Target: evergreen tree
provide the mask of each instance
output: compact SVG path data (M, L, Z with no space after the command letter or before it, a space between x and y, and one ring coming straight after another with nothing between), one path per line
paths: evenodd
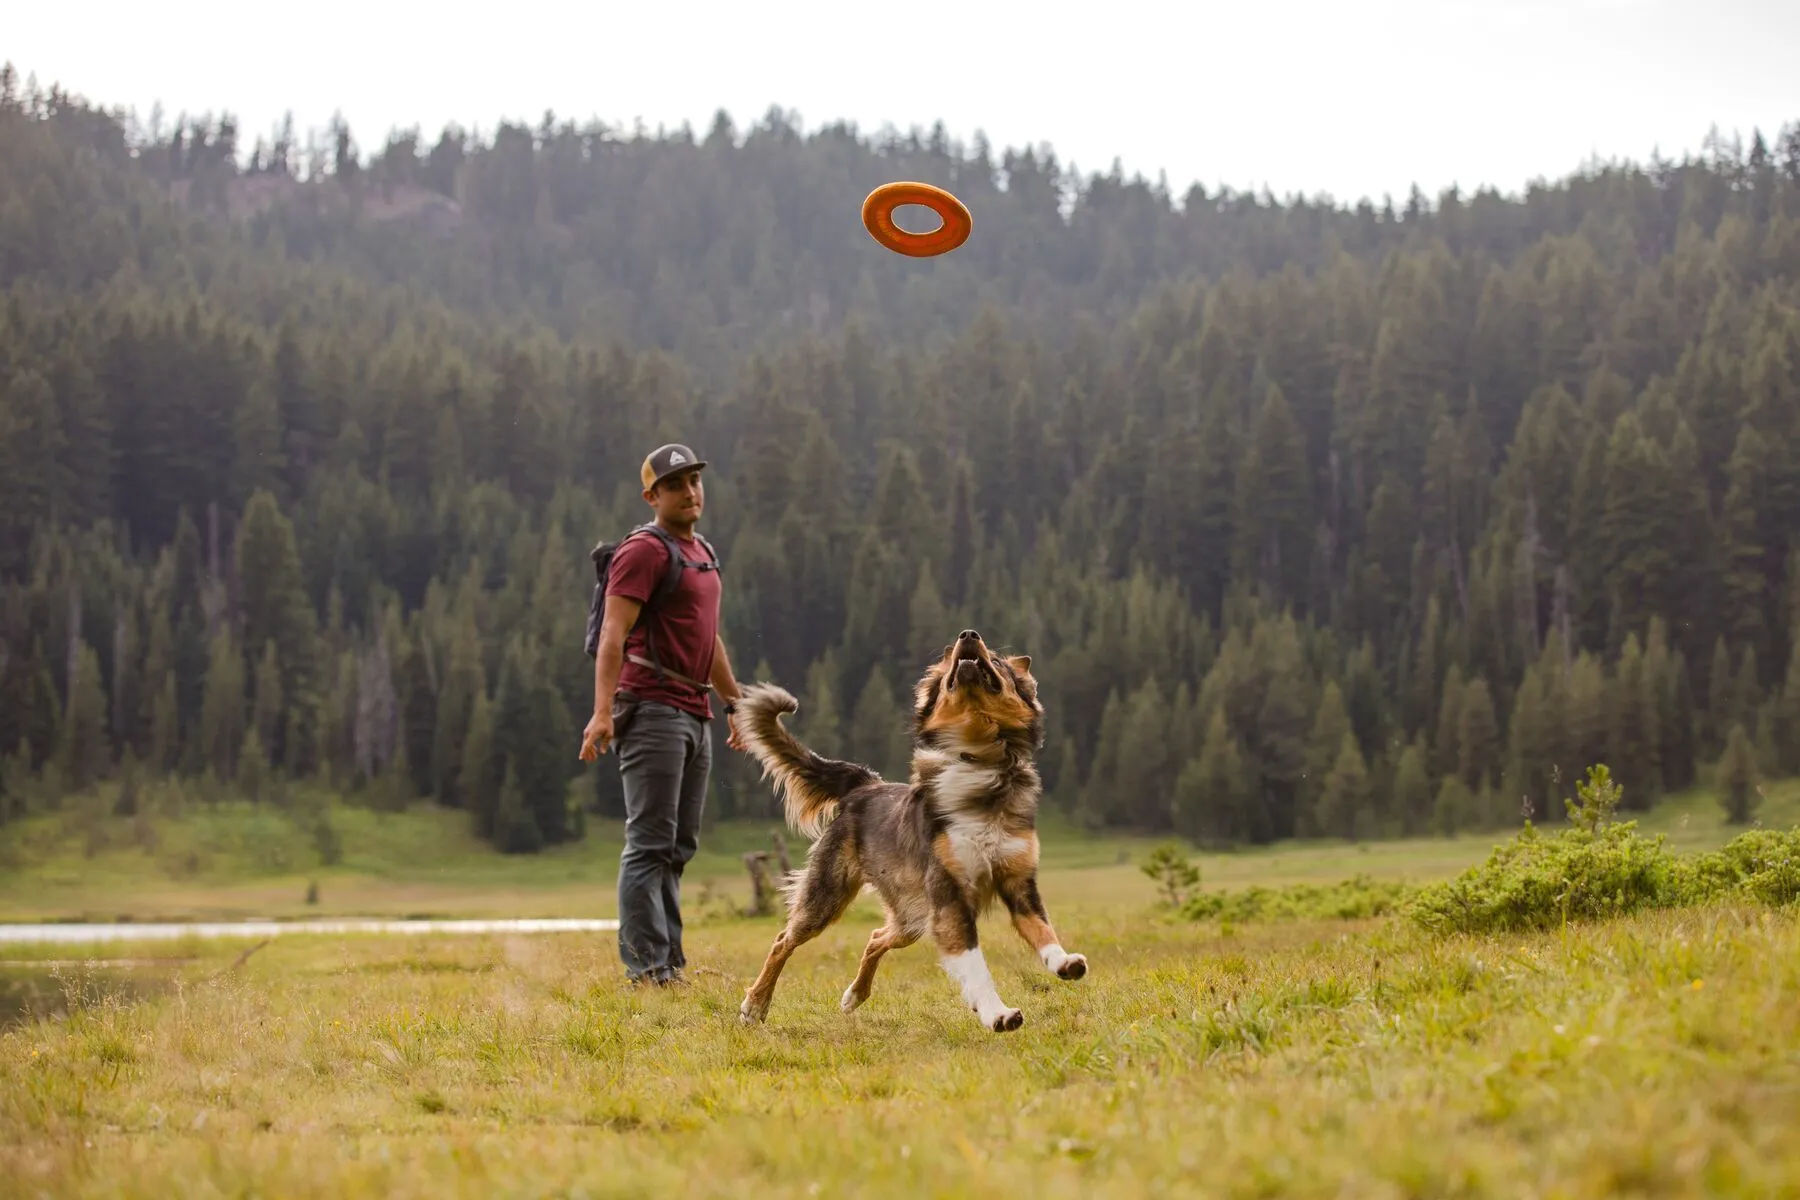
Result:
M1197 841L1233 842L1245 837L1253 825L1248 809L1256 802L1256 786L1252 765L1229 729L1223 709L1215 709L1206 727L1206 733L1198 755L1186 764L1177 778L1173 802L1175 828L1184 835Z
M1428 755L1421 740L1407 745L1400 755L1395 769L1393 793L1393 806L1396 812L1399 832L1405 835L1416 835L1426 831L1432 815L1433 796L1427 764Z
M296 774L304 773L311 765L317 706L317 617L305 591L292 523L281 513L272 494L266 491L255 492L246 508L239 530L234 556L243 626L243 645L259 647L272 641L280 667L281 698L287 718L268 745L271 758Z
M1491 691L1485 679L1478 676L1468 683L1458 715L1457 758L1456 772L1472 790L1478 791L1497 782L1500 772L1499 728Z
M441 804L468 808L470 797L464 785L463 763L468 752L475 706L487 691L479 634L472 611L465 606L458 617L447 670L437 704L432 755L432 793Z
M1577 769L1561 772L1561 787L1566 795L1584 775L1586 766L1609 761L1612 733L1611 688L1600 660L1584 651L1575 661L1569 679L1567 719L1569 763Z
M498 849L507 854L538 853L544 845L544 837L537 823L534 809L528 804L514 767L508 762L499 795L494 820L493 841Z
M285 710L283 699L279 666L275 645L272 640L263 642L262 653L252 672L252 714L250 726L256 733L260 747L275 745Z
M909 607L909 630L904 661L918 669L940 657L955 633L941 595L934 579L930 562L926 561L921 566L917 584L913 591Z
M1721 800L1729 823L1739 825L1748 823L1759 799L1757 786L1758 780L1755 751L1742 723L1734 723L1727 738L1725 751L1720 763Z
M1237 489L1232 521L1234 536L1233 573L1237 576L1258 581L1272 599L1296 602L1304 599L1311 560L1311 492L1305 440L1279 387L1268 387L1251 428L1246 454L1237 472Z
M568 783L573 773L571 747L578 739L565 705L542 669L539 652L517 636L509 644L494 715L491 753L503 765L503 784L514 793L535 832L532 845L561 843L570 837ZM497 839L522 837L506 810L507 794L501 793Z
M60 728L61 741L58 758L64 784L77 791L84 790L111 773L113 745L107 729L106 713L107 705L98 656L92 646L83 641L77 647L67 691L68 697L66 713Z
M1800 775L1800 637L1795 637L1775 717L1775 741L1779 749L1779 770L1785 775Z
M1458 773L1444 776L1437 793L1433 813L1433 829L1437 833L1446 837L1471 830L1481 818L1478 798Z
M1736 711L1735 683L1732 671L1731 657L1725 637L1721 635L1714 643L1708 678L1704 748L1710 756L1722 752L1730 726L1740 721L1744 715Z
M1312 724L1312 730L1307 743L1305 782L1300 792L1303 810L1308 813L1309 825L1315 813L1324 811L1320 807L1328 778L1341 756L1342 739L1347 735L1354 736L1340 687L1334 679L1325 684ZM1318 826L1323 832L1328 826Z
M1341 740L1339 751L1319 797L1316 821L1321 830L1341 837L1366 836L1371 832L1373 815L1369 809L1369 778L1367 768L1354 736L1346 732Z
M1642 811L1651 806L1662 790L1661 737L1658 722L1660 707L1654 679L1650 676L1635 633L1627 637L1611 685L1609 752L1606 761L1614 766L1614 776L1624 790L1624 806Z
M195 765L199 770L210 770L218 779L227 780L236 777L235 760L246 730L245 709L245 673L243 659L228 629L221 629L214 639L207 674Z
M262 739L256 726L252 724L247 728L242 745L238 752L235 767L235 782L239 791L253 803L259 803L266 799L270 780L270 766L262 745Z
M407 767L410 794L417 796L435 795L434 753L438 718L436 697L424 636L417 630L405 639L406 647L400 666L399 700L402 726L401 742Z
M835 658L828 652L812 664L808 672L804 694L805 698L796 726L805 743L818 753L827 757L841 757L845 747L843 722L839 709L835 678Z
M1465 682L1460 666L1452 665L1445 680L1437 716L1432 765L1434 776L1441 777L1453 774L1460 774L1462 765L1463 709L1469 698L1469 685Z
M868 764L885 778L902 780L908 776L907 717L896 698L885 669L878 667L869 674L854 706L850 729L851 758Z
M496 818L504 776L497 778L496 765L504 766L502 756L496 753L494 705L485 691L478 692L471 710L467 739L464 744L456 785L457 792L463 796L476 836L496 840ZM514 775L515 800L518 783Z

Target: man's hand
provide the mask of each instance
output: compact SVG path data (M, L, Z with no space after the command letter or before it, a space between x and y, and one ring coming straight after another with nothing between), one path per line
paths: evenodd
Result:
M741 699L741 689L733 674L728 653L721 638L715 636L715 654L709 680L720 698L729 703L735 703ZM727 713L725 719L728 732L727 745L734 750L748 753L748 748L739 731L737 723L737 714Z
M594 713L584 732L580 759L591 762L607 751L615 735L612 707L624 659L623 644L640 611L641 603L628 597L614 594L605 598L603 622L596 653L595 666Z
M594 713L589 722L584 733L580 756L583 761L594 762L599 755L605 754L614 737L614 725L611 711L601 710Z

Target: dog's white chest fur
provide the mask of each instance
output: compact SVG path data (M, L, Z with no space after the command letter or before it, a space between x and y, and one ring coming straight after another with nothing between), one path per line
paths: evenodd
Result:
M989 792L993 788L997 773L994 767L977 762L966 761L957 753L940 753L937 757L940 764L934 786L936 805L941 812L958 813L966 811L974 804L974 798Z
M958 863L974 882L990 879L997 864L1026 852L1030 846L1024 839L1011 835L994 818L969 814L957 814L951 818L945 832L950 848Z
M937 768L933 781L933 807L946 821L944 833L953 857L970 882L979 886L991 883L995 866L1030 850L1030 842L1006 830L1000 813L992 809L994 790L1000 774L995 766L964 758L964 752L979 748L953 745L936 752Z

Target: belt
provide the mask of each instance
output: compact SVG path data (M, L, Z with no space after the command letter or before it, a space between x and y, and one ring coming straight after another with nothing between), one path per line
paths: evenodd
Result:
M629 653L625 656L630 662L644 667L704 692L713 691L711 683L701 683L680 673L661 666L657 663L634 653Z

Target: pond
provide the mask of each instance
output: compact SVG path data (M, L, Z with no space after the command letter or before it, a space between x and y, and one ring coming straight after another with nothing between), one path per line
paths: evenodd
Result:
M619 923L613 919L527 918L519 919L408 920L332 919L281 921L229 921L217 922L0 924L0 944L65 944L189 938L260 938L288 934L470 934L616 931Z
M67 1015L74 1000L89 1007L107 1000L129 1004L167 990L172 968L177 964L161 960L111 960L102 962L59 962L55 961L0 963L0 1030L22 1023Z
M183 938L260 939L286 934L463 935L614 931L619 924L613 919L530 918L526 919L402 920L348 919L218 921L214 922L0 923L0 944L27 945L87 944L128 941L163 941ZM92 960L30 959L0 961L0 1029L28 1021L55 1017L69 1012L71 989L88 1005L106 997L129 1004L165 991L178 960L114 958Z

